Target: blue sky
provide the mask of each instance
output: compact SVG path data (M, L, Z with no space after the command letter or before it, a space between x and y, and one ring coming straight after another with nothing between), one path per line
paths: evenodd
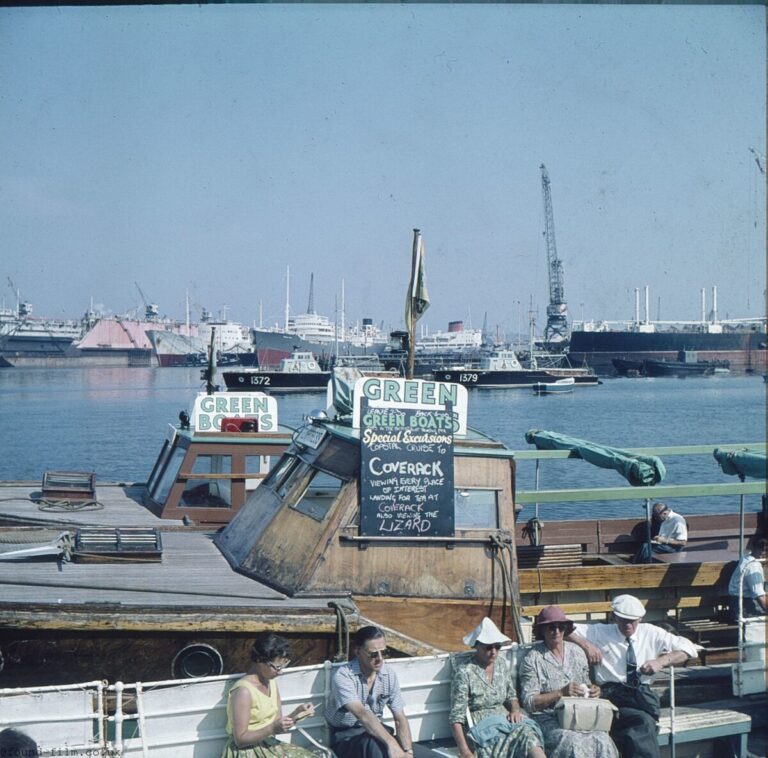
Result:
M573 318L630 319L636 287L650 286L653 317L698 319L701 287L718 286L719 316L759 316L765 305L765 183L748 148L765 153L765 9L759 6L447 5L265 5L0 9L0 301L13 302L9 276L41 316L78 316L92 299L113 312L126 312L141 302L134 281L169 316L183 317L185 289L196 304L247 322L283 319L286 265L291 265L291 311L306 311L310 274L314 272L316 310L332 317L345 280L347 322L369 316L386 327L402 325L413 226L423 231L431 306L421 323L435 331L455 319L515 332L519 313L532 299L542 321L548 297L540 164L546 164L551 180L558 251L563 262L566 298Z

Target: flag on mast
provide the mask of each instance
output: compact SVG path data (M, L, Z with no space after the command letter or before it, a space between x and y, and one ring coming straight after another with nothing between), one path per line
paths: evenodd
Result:
M420 230L414 229L414 237L412 255L412 264L411 275L405 311L406 325L410 332L412 326L422 316L429 306L429 297L427 289L424 266L424 246Z

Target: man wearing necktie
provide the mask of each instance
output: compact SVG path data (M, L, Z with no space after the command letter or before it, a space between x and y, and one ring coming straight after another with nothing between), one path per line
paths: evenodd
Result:
M569 639L584 649L591 664L595 665L595 680L602 690L602 696L614 703L619 710L610 733L623 758L659 758L660 754L657 740L659 709L659 698L649 687L656 673L663 668L684 664L688 659L697 655L696 646L687 639L672 634L652 624L640 622L646 612L643 604L633 595L619 595L612 602L612 619L611 623L577 624Z

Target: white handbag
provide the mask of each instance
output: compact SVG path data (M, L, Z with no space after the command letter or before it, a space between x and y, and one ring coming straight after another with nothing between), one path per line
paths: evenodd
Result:
M615 705L606 699L577 697L562 697L556 705L555 709L560 727L569 730L586 732L593 731L609 731L613 722L614 713L618 710Z

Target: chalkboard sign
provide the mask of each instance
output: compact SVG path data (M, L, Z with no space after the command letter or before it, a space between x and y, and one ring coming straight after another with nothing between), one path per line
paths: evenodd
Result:
M373 408L365 404L361 416L361 504L360 535L365 536L454 536L453 433L455 423L452 410L423 410L383 408Z

